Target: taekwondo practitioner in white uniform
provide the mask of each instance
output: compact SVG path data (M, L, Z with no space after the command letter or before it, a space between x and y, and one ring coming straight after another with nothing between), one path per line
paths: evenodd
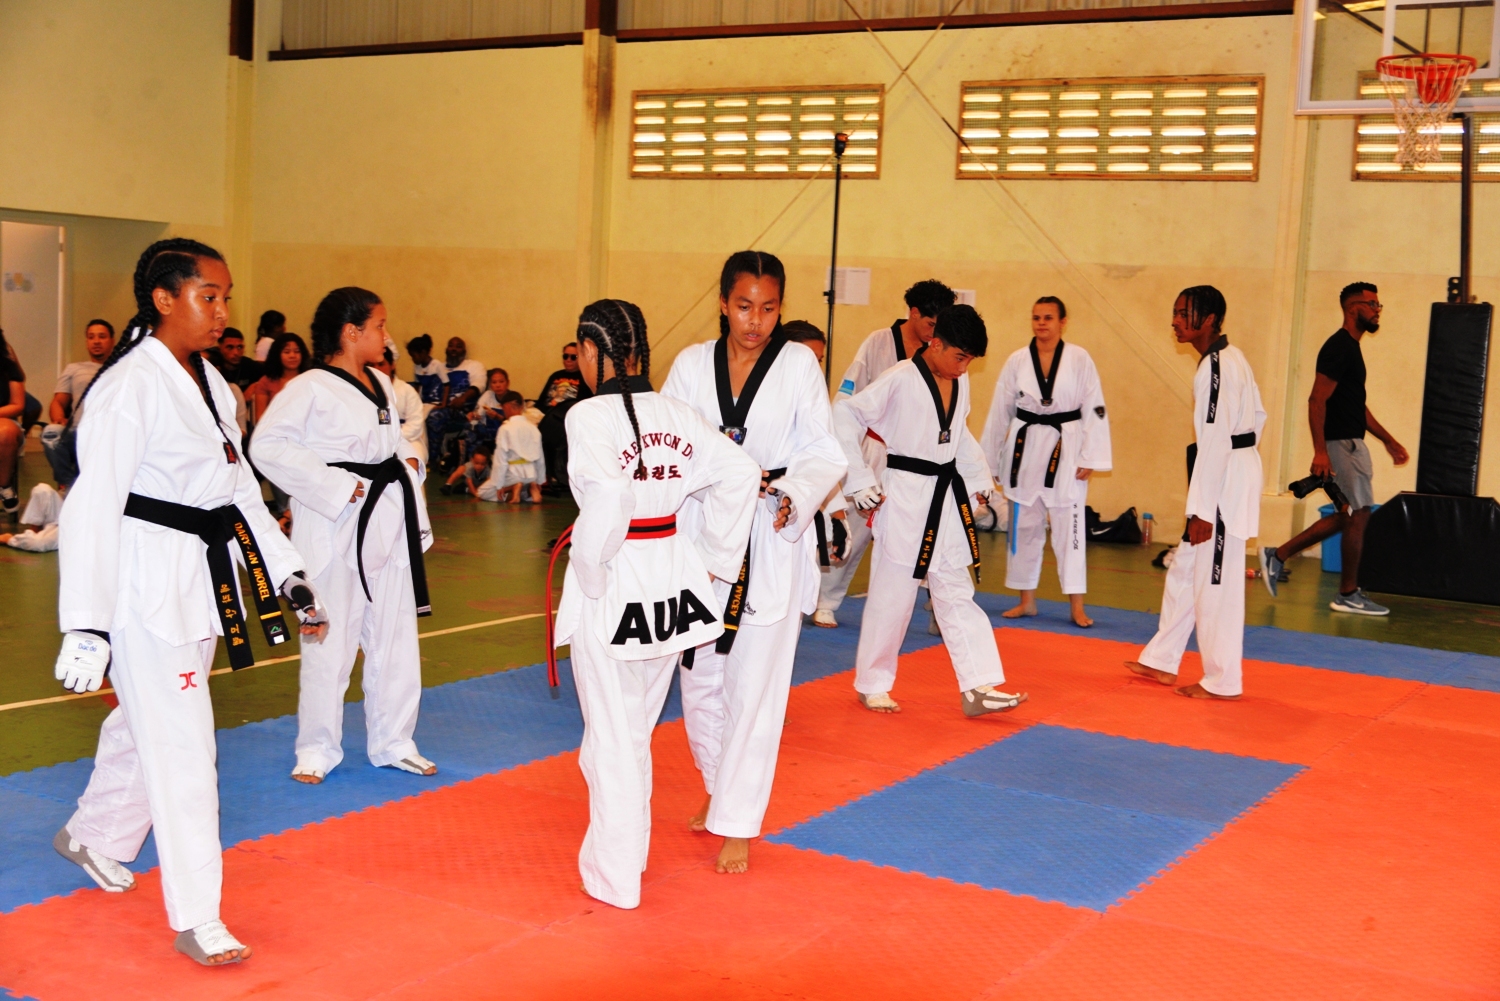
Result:
M54 848L111 893L134 888L129 863L153 828L160 861L164 902L177 949L204 965L235 964L251 954L219 920L222 873L214 721L208 682L218 634L226 637L231 667L247 667L254 661L249 639L253 620L274 647L289 638L276 593L294 602L305 640L315 641L327 622L302 574L303 560L270 516L230 418L234 399L221 375L198 354L216 342L226 326L230 274L218 252L195 241L170 238L147 247L136 268L134 283L139 312L87 392L89 406L78 427L79 475L61 512L59 614L65 636L55 672L66 688L79 693L98 690L108 667L119 704L103 723L92 776L73 816L54 839ZM237 590L234 561L241 557L251 579L249 619Z
M1257 534L1263 475L1257 444L1267 416L1246 356L1220 332L1227 305L1222 294L1211 285L1186 288L1174 303L1172 326L1177 342L1192 345L1201 355L1194 381L1195 444L1189 448L1188 526L1166 578L1158 631L1136 660L1125 664L1132 672L1167 685L1175 684L1188 637L1196 630L1204 674L1201 682L1175 689L1178 695L1202 699L1238 699L1242 693L1246 541Z
M329 293L318 306L310 326L317 366L290 381L267 409L252 438L251 453L260 472L292 497L292 536L334 622L324 643L303 649L299 682L298 730L292 779L318 785L343 759L344 698L358 651L364 650L363 686L369 762L424 776L436 774L436 764L421 755L413 738L422 694L417 618L431 614L422 554L433 542L422 489L425 469L398 422L390 380L372 366L384 353L386 309L374 292L349 286Z
M680 676L686 732L709 798L689 826L725 837L716 868L721 873L742 873L748 868L749 839L758 836L771 793L802 616L815 610L820 577L812 522L821 505L846 471L846 461L832 431L826 384L811 349L786 339L778 329L786 275L780 261L770 254L741 250L726 261L720 279L721 338L688 347L678 355L661 393L686 403L744 449L762 471L766 496L756 515L743 568L714 585L718 607L724 610L724 636L685 655Z
M421 464L425 466L427 458L427 440L425 422L426 409L417 390L395 374L395 350L388 341L382 359L372 366L386 375L393 388L393 407L400 422L402 436L409 442Z
M500 396L497 401L505 420L497 431L490 474L479 490L479 500L500 503L502 491L507 495L503 502L516 503L522 502L522 488L527 491L525 500L532 503L541 502L541 484L547 481L542 434L526 415L525 400L519 392L509 391Z
M1011 508L1005 587L1021 591L1021 603L1002 614L1006 619L1037 615L1036 596L1049 520L1062 592L1070 598L1072 622L1083 628L1093 625L1084 608L1083 596L1087 589L1085 512L1089 476L1113 468L1109 424L1098 373L1086 349L1062 340L1067 321L1065 305L1056 297L1039 298L1030 311L1034 337L1028 346L1011 354L1000 373L981 440L985 455Z
M16 533L0 533L0 542L12 548L33 552L49 552L58 550L58 524L64 496L48 483L37 483L32 487L27 504L19 520L24 529Z
M723 631L710 576L731 580L740 570L757 501L760 468L690 407L651 391L646 324L638 308L627 302L603 299L584 308L577 333L582 378L595 395L571 406L564 423L570 444L568 480L580 510L574 525L559 538L552 560L572 541L554 635L548 638L549 673L555 686L555 648L571 642L572 667L585 725L578 761L589 788L590 823L578 859L584 887L591 896L621 908L638 907L649 844L652 788L651 737L666 698L679 653L716 638ZM679 530L678 520L690 494L695 496L703 529L693 537Z
M869 335L861 345L837 390L835 400L854 395L899 362L915 356L931 340L937 312L954 304L957 295L944 284L932 278L915 284L904 293L909 315ZM836 628L839 624L835 615L846 595L854 574L872 538L867 512L859 514L851 506L846 513L848 536L843 563L832 567L822 578L817 606L812 621L823 628ZM864 462L879 482L885 471L886 444L873 431L860 443Z
M850 463L845 485L858 511L876 510L870 583L857 650L855 688L860 702L871 711L893 713L901 710L889 693L895 682L899 650L909 624L919 583L926 578L934 611L958 679L961 709L969 716L1008 711L1027 699L1026 693L1008 694L998 688L1006 679L989 618L975 602L969 567L979 565L978 543L970 506L971 497L989 492L994 484L982 451L966 425L971 401L967 365L987 350L987 335L982 318L971 306L955 304L939 313L932 341L918 357L897 364L860 393L836 401L834 427ZM869 429L878 432L888 448L884 486L862 459L861 442Z

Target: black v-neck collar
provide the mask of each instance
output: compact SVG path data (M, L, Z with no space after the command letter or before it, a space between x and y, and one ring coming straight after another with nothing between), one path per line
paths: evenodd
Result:
M355 388L379 410L385 410L388 406L388 400L378 379L374 377L372 366L364 366L366 374L369 375L372 389L367 387L355 377L343 369L332 366L325 363L318 363L315 367L331 374L351 385Z
M632 394L654 392L654 388L647 377L642 375L627 375L628 387ZM619 378L613 378L603 383L599 387L596 395L622 394L622 385Z
M919 353L912 361L924 380L931 394L940 424L940 434L949 432L956 411L959 393L958 379L950 380L952 383L948 408L945 414L942 402L940 389L936 380L930 369Z
M907 321L904 319L897 319L891 326L894 343L895 354L898 361L907 359L907 355L904 343L904 338L901 331L903 326Z
M772 333L766 346L756 361L737 398L732 391L727 352L727 337L721 337L714 345L714 365L716 389L723 428L745 429L751 406L766 376L786 342L785 336L778 331ZM737 440L742 444L744 439L742 434Z
M1049 371L1044 375L1042 370L1035 336L1029 344L1029 352L1041 396L1040 401L1043 406L1050 406L1053 401L1053 392L1060 365L1061 359L1066 342L1059 340L1054 351Z

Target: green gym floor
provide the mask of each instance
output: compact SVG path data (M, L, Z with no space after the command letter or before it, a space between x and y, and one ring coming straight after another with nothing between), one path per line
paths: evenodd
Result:
M540 507L495 505L433 494L428 500L436 541L426 560L434 614L421 622L424 685L430 686L535 663L545 659L543 586L547 565L546 544L570 522L575 512L571 502L550 499ZM0 547L0 628L5 653L0 668L0 775L91 756L106 708L97 696L67 697L51 674L57 643L57 554L36 554ZM1247 589L1247 624L1452 650L1493 653L1500 608L1381 595L1393 612L1385 620L1332 614L1327 605L1336 591L1337 575L1322 573L1315 559L1297 559L1275 602L1259 587ZM211 678L218 726L225 727L296 713L297 665L291 645L270 652L258 634L253 640L258 658L281 661ZM1158 611L1164 574L1150 563L1166 543L1149 547L1096 545L1090 549L1090 604L1142 611ZM982 590L1002 591L1005 535L981 535L985 570ZM22 496L49 471L34 441L21 466ZM1061 600L1049 549L1040 597ZM851 594L864 591L865 570L856 575ZM358 669L347 698L360 699ZM221 647L216 668L228 667Z

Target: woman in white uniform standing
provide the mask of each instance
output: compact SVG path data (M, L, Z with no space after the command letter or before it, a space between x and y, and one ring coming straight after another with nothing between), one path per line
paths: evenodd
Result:
M386 308L374 292L349 286L329 293L318 306L310 326L318 365L294 379L275 398L253 434L251 449L258 470L292 497L292 538L337 623L321 645L304 649L301 666L294 780L317 785L342 761L344 698L358 651L364 650L363 683L368 756L371 763L426 776L436 774L436 764L420 755L413 739L422 691L416 618L431 614L422 555L432 538L421 485L426 472L412 443L403 435L391 381L375 367L385 351Z
M1007 553L1006 587L1021 591L1020 605L1003 613L1006 618L1037 615L1036 595L1049 520L1062 592L1070 598L1072 622L1085 629L1093 624L1085 611L1083 598L1087 588L1085 511L1089 479L1093 472L1112 469L1110 431L1098 372L1087 350L1062 340L1067 324L1066 307L1058 297L1039 298L1030 311L1034 337L1028 346L1012 353L1001 370L981 439L984 454L1012 508Z
M766 503L758 510L741 569L714 586L726 625L723 637L684 656L681 675L685 726L709 799L689 826L725 837L716 871L739 874L748 868L749 839L758 836L771 792L802 616L815 612L821 578L811 526L822 503L844 474L848 463L831 429L831 411L823 376L812 350L786 339L779 326L786 277L780 260L769 254L742 250L725 261L720 280L721 338L685 348L677 357L662 392L689 405L759 463Z
M305 638L315 641L326 621L302 575L303 561L266 510L258 483L240 452L229 385L200 356L225 330L231 276L219 252L193 240L169 239L148 246L137 264L133 283L139 312L85 394L90 404L77 429L79 475L61 512L59 616L65 635L55 674L73 692L97 691L108 668L119 704L104 721L92 776L73 816L54 839L54 848L111 893L134 889L133 875L121 863L133 860L153 828L160 859L163 897L178 950L207 966L237 963L251 954L219 920L222 877L214 723L208 683L218 633L226 637L233 668L254 662L231 554L236 549L250 573L255 616L272 646L289 638L276 593L294 601Z
M549 640L549 668L556 646L571 642L571 660L585 726L578 762L589 787L590 823L578 858L585 891L621 909L637 907L648 854L652 781L650 737L661 713L679 652L713 640L723 632L711 586L712 577L731 578L739 572L756 503L760 469L690 407L651 391L646 324L637 306L618 300L600 300L585 308L577 330L582 378L594 395L573 405L564 421L569 442L568 482L580 508L575 524L560 537L553 557L572 541L555 633ZM694 537L678 531L678 516L691 494L703 527Z

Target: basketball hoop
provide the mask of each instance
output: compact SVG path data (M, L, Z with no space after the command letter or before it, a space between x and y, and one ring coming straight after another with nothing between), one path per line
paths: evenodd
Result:
M1470 74L1478 67L1474 57L1455 54L1421 53L1420 54L1383 56L1375 63L1381 82L1393 105L1396 124L1399 130L1396 163L1413 166L1440 161L1440 144L1442 125L1447 122Z

